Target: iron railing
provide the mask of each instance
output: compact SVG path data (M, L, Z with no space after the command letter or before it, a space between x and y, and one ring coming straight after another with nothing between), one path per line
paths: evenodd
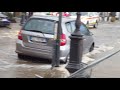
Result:
M92 67L93 67L103 61L111 57L119 52L120 52L120 50L117 50L117 51L106 56L94 61L95 62L92 62L89 64L84 65L84 67L71 74L68 78L90 78L90 76L92 71ZM87 72L88 69L89 73L87 74L84 73ZM86 75L87 75L87 76L86 77Z

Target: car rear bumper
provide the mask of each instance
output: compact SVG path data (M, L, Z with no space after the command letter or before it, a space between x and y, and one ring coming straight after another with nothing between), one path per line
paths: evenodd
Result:
M21 54L30 56L43 58L47 59L51 59L52 58L52 54L49 52L43 52L42 50L33 48L26 47L23 45L21 40L18 40L16 44L16 51L14 52Z
M21 40L18 40L16 44L16 51L15 52L19 54L31 56L36 57L47 59L52 59L53 55L52 53L54 52L49 51L45 50L47 51L43 51L39 49L32 48L26 47L23 45ZM60 50L61 56L60 55L60 60L65 60L67 55L68 54L64 54L66 53L62 50Z

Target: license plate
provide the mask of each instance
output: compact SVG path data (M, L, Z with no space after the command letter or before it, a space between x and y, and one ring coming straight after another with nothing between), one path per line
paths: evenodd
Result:
M46 39L44 38L32 37L31 36L31 41L36 42L40 42L45 43L46 41Z

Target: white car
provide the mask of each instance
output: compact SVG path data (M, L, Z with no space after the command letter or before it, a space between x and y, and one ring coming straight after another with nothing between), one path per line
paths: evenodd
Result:
M0 13L0 26L9 26L10 25L10 21L8 20L8 16L4 15L5 14Z
M49 13L47 12L34 12L33 15L38 15L45 16Z
M88 26L94 26L92 27L97 28L98 24L98 23L100 20L99 13L95 12L81 12L81 21ZM76 16L76 12L70 12L71 15L70 18L76 18L77 14Z
M120 16L120 12L116 12L116 16L115 16L117 20L118 20Z

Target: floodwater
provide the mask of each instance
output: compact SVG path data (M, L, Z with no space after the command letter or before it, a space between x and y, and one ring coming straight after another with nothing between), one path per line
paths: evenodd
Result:
M17 39L17 35L18 33L21 28L18 23L15 23L11 25L12 29L6 28L0 28L0 62L0 78L36 78L35 74L37 74L41 76L45 76L44 75L46 71L47 70L51 68L51 62L48 60L39 58L27 57L23 59L19 59L17 58L17 54L15 52L15 44ZM95 40L96 45L95 46L95 50L92 52L85 55L83 55L83 62L86 63L96 60L97 55L102 54L104 52L114 49L116 44L120 44L120 30L119 32L120 28L119 23L115 23L115 25L114 24L108 25L110 24L103 24L105 25L100 24L98 28L99 29L90 29L91 32L93 32ZM112 25L115 26L116 25L115 29L114 27L113 29ZM61 66L65 66L63 63ZM116 42L118 43L115 43Z

